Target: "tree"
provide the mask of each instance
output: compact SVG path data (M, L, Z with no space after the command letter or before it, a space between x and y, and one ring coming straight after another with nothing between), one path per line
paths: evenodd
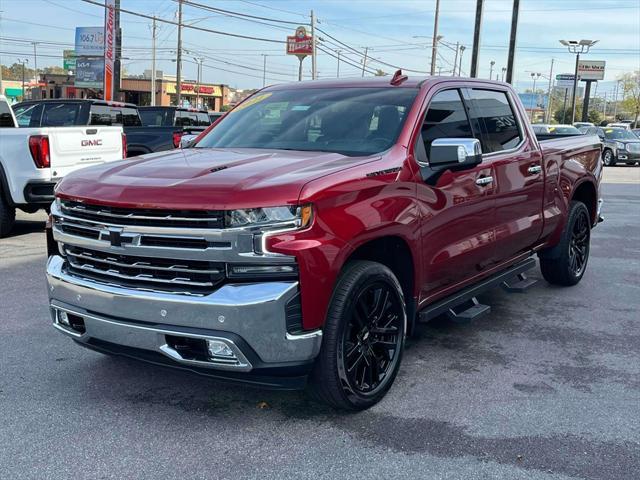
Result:
M626 73L617 79L621 82L621 84L623 95L622 106L625 110L631 113L634 119L634 123L637 127L640 116L640 71L636 71L632 73Z
M59 66L47 66L49 67L44 67L42 71L43 71L44 74L60 74L65 75L69 73L63 68Z
M23 67L21 63L14 63L10 66L2 65L2 78L6 80L12 80L21 81L23 77ZM27 63L24 66L24 77L26 81L34 76L34 70L29 68Z
M563 111L562 105L557 109L555 111L553 117L558 123L571 124L572 120L572 109L570 105ZM576 105L576 113L575 117L578 121L581 117L582 112L582 108L580 105Z
M602 120L602 116L600 112L599 111L595 109L591 109L588 113L588 121L594 124L595 125L599 125Z

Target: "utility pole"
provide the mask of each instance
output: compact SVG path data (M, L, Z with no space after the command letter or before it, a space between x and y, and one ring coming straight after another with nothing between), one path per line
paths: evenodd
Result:
M513 3L512 17L511 30L510 36L508 58L507 65L506 82L513 84L514 73L515 51L516 47L517 31L520 0L514 0Z
M362 65L362 77L364 77L367 59L368 59L368 51L369 47L365 47L364 60L363 58Z
M463 45L461 45L460 48L460 56L458 68L458 76L462 76L462 60L463 52L465 51L466 47Z
M22 59L18 58L18 63L21 63L22 67L22 100L23 102L26 98L25 85L25 64L28 63L28 59Z
M482 20L483 10L483 6L484 0L476 0L476 8L475 21L473 41L473 46L472 55L470 76L473 78L477 77L478 71L479 52L480 44L480 37Z
M202 58L198 58L194 57L194 59L197 65L197 83L195 88L196 92L196 108L200 108L200 88L202 72L202 66L204 59Z
M614 97L614 121L615 121L617 116L618 102L618 94L620 82L619 79L616 83Z
M551 62L549 77L548 95L547 102L547 109L545 117L545 122L550 124L551 118L551 113L553 82L554 59L552 59Z
M37 58L37 42L32 42L33 46L34 54L34 76L37 83L38 81L38 77Z
M313 9L310 13L311 21L312 48L312 78L314 81L317 77L317 53L316 48L317 44L316 40L315 29L316 20Z
M452 76L456 76L456 69L458 62L458 56L460 47L459 42L456 42L455 58L454 60L453 71ZM459 72L458 75L459 77Z
M489 79L492 80L493 72L494 67L496 62L493 60L491 60L490 63L490 68Z
M267 56L266 54L262 54L263 58L263 89L266 85L266 68Z
M432 41L432 51L431 60L430 75L433 76L435 75L436 63L437 54L438 34L438 25L440 5L440 0L436 0L435 14L434 21L434 31Z
M156 103L156 43L157 29L156 18L157 17L153 16L152 27L152 61L151 84L151 94L150 105L155 107Z
M177 65L176 70L176 88L177 106L181 106L181 73L182 51L182 7L183 5L182 0L178 0L178 27L177 50L177 56L176 61Z
M337 52L337 72L336 77L339 78L340 74L340 58L341 50L339 49L335 52Z

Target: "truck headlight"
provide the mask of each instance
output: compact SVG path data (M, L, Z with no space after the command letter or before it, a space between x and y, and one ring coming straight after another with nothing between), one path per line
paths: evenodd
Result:
M228 228L249 227L263 227L270 229L304 228L311 223L312 215L312 209L311 205L306 205L302 206L291 206L269 207L249 209L234 210L226 212L226 225Z
M624 150L626 147L625 143L620 142L616 142L616 147L617 149Z

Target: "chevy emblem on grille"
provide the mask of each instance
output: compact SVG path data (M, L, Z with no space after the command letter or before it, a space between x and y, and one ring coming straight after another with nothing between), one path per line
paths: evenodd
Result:
M121 235L124 229L120 228L109 227L108 231L109 233L109 240L112 246L117 247L123 246L122 245L122 239Z

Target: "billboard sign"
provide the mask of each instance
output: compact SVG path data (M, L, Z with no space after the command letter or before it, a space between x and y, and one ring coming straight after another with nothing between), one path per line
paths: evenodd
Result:
M573 88L574 78L574 74L559 74L557 75L556 76L556 86L560 88Z
M307 34L305 27L301 26L297 28L294 36L287 36L286 46L287 50L286 53L290 55L296 55L300 56L313 55L313 44L312 37Z
M104 58L81 57L76 58L76 70L75 87L81 87L99 89L103 88L104 76Z
M112 101L114 96L114 74L115 54L116 34L115 25L116 21L115 0L105 0L104 46L104 79L103 98L108 101Z
M104 56L104 27L76 27L75 34L75 51L78 56Z
M581 81L592 80L604 80L605 66L606 61L580 60L578 64L578 76Z
M76 58L74 50L63 50L63 69L68 72L69 71L76 71Z

